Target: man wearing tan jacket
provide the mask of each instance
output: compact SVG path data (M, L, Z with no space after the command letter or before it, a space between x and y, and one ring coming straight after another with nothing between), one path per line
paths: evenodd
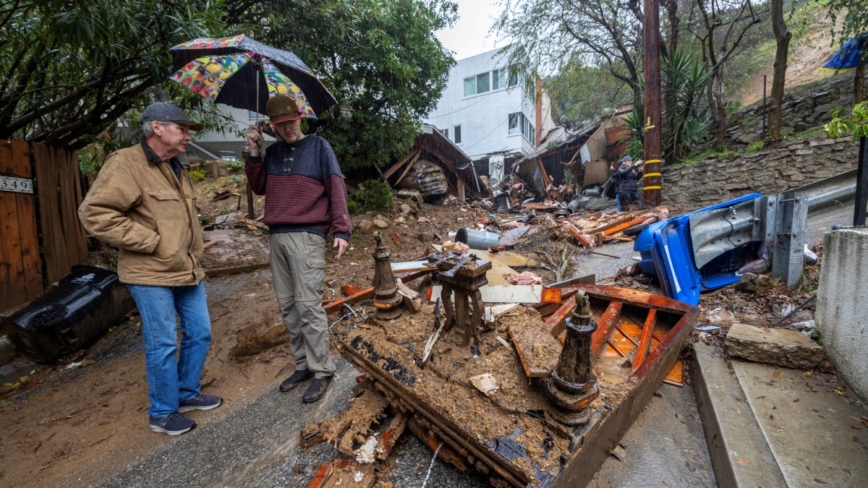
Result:
M202 231L198 220L191 180L176 157L186 152L186 144L190 141L189 130L201 130L201 125L189 121L181 109L169 103L160 102L150 105L142 114L143 133L140 144L111 153L79 209L79 216L85 228L95 237L119 249L118 270L120 281L128 286L141 316L150 403L150 429L176 436L195 428L195 422L181 414L190 410L206 410L218 407L223 402L220 397L200 393L200 378L211 338L211 328L203 280L204 272L200 264L203 248ZM182 336L178 353L176 313L180 320Z

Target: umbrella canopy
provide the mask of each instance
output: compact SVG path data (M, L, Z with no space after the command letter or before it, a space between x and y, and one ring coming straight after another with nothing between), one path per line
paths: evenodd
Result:
M243 35L226 38L200 38L172 47L171 51L176 71L171 78L214 102L263 113L267 100L276 94L294 95L305 116L314 118L337 102L335 98L303 62L293 53L268 46Z
M820 68L824 71L833 71L835 72L854 69L858 67L861 54L860 49L864 49L864 45L868 34L862 34L848 40L835 54L828 62Z

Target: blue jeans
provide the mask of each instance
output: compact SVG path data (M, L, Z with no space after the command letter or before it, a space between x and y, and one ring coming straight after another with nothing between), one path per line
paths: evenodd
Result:
M161 418L176 412L180 401L198 395L200 391L200 378L211 340L211 326L203 281L195 286L176 286L170 287L127 284L141 316L145 351L146 369L151 407L148 412L152 417ZM182 334L179 355L176 311L179 318Z
M619 212L622 211L622 206L621 197L620 193L616 193L616 203L617 209Z

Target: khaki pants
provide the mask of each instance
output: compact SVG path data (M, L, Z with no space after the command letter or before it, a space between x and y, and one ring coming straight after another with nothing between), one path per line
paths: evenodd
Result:
M310 369L318 379L333 376L336 367L330 357L329 344L328 319L322 305L326 246L324 237L309 232L276 233L270 236L270 261L276 296L283 315L283 322L290 336L291 351L298 369Z

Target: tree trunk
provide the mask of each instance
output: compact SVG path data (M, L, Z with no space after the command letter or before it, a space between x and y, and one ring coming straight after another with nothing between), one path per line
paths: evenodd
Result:
M792 36L785 23L783 15L783 0L771 0L772 25L776 41L776 47L771 94L772 102L769 114L769 126L771 139L780 139L782 116L781 110L784 93L785 78L787 66L788 47Z
M718 147L723 147L725 143L726 123L726 118L725 105L723 101L723 76L722 67L719 67L713 77L710 86L710 109L717 127L717 134L716 141Z

